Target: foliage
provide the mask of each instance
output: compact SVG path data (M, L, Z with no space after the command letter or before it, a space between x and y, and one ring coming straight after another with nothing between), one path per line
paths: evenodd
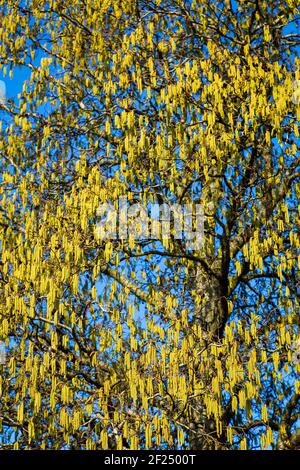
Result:
M29 75L18 98L1 102L0 177L0 338L6 342L8 362L2 366L0 414L2 425L1 448L57 449L188 448L213 449L298 448L299 442L300 385L298 360L292 360L294 344L299 336L299 192L299 100L295 99L294 81L300 79L297 52L300 35L295 33L299 12L297 1L126 0L21 0L0 0L0 69L12 76L25 69ZM95 235L98 205L126 195L131 202L202 203L205 214L205 241L201 250L190 252L180 240L100 240Z

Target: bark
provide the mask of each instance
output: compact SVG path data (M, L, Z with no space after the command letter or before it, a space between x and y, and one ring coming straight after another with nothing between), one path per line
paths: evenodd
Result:
M222 336L228 315L227 298L227 290L228 288L226 276L222 276L222 269L219 268L216 261L209 272L199 265L196 271L196 290L197 296L201 301L200 305L195 311L194 321L201 326L203 333L203 345L208 344L210 342L218 342ZM214 450L223 448L222 439L217 436L214 420L209 418L206 413L206 408L203 402L199 399L192 402L190 420L187 426L192 430L189 434L190 450ZM201 377L201 380L207 381L208 387L211 377L209 370L207 377Z

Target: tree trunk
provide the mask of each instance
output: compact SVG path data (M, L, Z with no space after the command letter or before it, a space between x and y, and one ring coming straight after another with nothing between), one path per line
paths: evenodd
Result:
M202 347L212 342L218 342L222 335L228 315L227 298L227 282L221 275L220 270L216 266L212 266L212 271L208 273L203 267L197 265L196 276L196 290L197 298L200 299L200 304L195 310L194 322L201 326L203 334L203 344L199 345ZM205 404L198 399L192 403L191 409L190 420L188 427L192 430L189 434L189 442L191 450L214 450L222 448L222 443L216 432L215 421L207 416ZM207 376L198 378L209 385L211 380L211 369L207 371Z

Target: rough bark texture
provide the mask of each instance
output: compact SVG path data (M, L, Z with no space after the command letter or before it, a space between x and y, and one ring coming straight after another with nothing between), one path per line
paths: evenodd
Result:
M204 348L209 342L218 342L222 335L228 315L228 310L226 297L227 293L227 281L221 274L220 263L215 262L211 267L209 272L200 266L197 267L196 274L196 294L201 303L195 312L195 322L201 326L203 333L203 344ZM222 439L217 437L214 420L207 416L205 404L200 399L196 399L192 405L192 409L189 427L191 430L189 438L190 446L191 450L216 450L222 448ZM210 381L210 372L209 369L201 378L207 385Z

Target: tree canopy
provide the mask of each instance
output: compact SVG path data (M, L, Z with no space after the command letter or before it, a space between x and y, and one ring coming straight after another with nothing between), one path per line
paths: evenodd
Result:
M0 447L10 449L295 449L300 447L300 413L299 348L300 188L299 119L300 115L299 2L295 0L220 0L71 0L0 0L0 68L8 90L10 78L22 71L28 75L18 96L0 101L0 338L6 345L7 362L0 366ZM204 213L204 239L202 248L191 250L177 237L102 239L96 236L99 206L126 196L129 204L202 205Z

